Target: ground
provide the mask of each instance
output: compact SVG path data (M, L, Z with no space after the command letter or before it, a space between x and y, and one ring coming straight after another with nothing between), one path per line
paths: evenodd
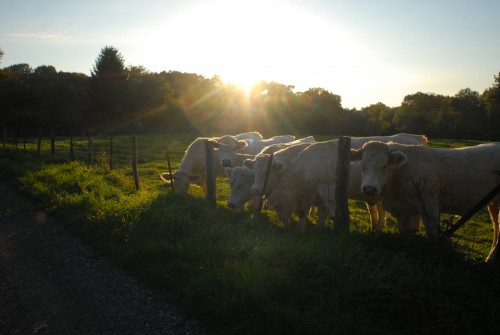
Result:
M104 259L94 254L91 249L65 231L63 227L49 218L32 203L18 194L3 183L0 183L0 334L107 334L201 334L206 333L178 307L170 303L147 287L122 271L111 265Z

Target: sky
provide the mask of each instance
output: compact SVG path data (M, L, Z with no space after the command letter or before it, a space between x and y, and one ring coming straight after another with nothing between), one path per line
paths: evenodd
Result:
M152 72L173 71L196 73L210 78L217 74L224 82L249 87L258 80L274 81L294 86L297 93L318 86L342 97L342 107L359 109L380 102L392 107L399 106L406 95L422 92L453 96L462 89L469 88L480 93L494 84L494 76L500 74L500 1L496 0L272 0L146 0L139 1L115 0L43 0L0 0L0 48L4 53L0 67L27 62L32 68L42 65L52 65L59 71L90 74L102 49L108 46L116 48L124 58L126 66L143 66Z

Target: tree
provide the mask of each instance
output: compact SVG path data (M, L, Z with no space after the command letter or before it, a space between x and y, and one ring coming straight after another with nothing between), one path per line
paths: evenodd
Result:
M46 76L53 75L57 74L57 71L55 67L53 66L42 65L35 68L35 69L33 73L38 76Z
M353 111L354 114L358 114L360 118L356 124L352 126L358 130L357 134L370 136L376 134L384 135L388 135L394 133L393 123L392 123L394 116L394 110L391 108L380 102L379 103L370 105L370 106L362 108L360 112Z
M127 92L127 72L125 71L124 60L118 50L110 46L106 46L101 51L94 65L89 82L90 113L88 123L94 127L105 126L110 130L125 130L130 124L129 115L126 115L125 100L125 96Z
M418 92L419 93L405 96L401 106L396 111L394 121L397 131L413 133L423 133L430 136L445 137L455 137L457 125L456 127L457 116L455 111L451 107L451 99L445 96Z
M500 123L500 71L498 75L493 77L495 81L492 87L485 90L482 96L485 105L488 122L486 128L490 136L490 140L494 140L496 141L500 139L500 129L498 126Z
M341 104L341 97L330 92L322 88L310 88L310 89L300 94L304 108L304 121L308 126L307 132L315 132L323 134L347 134L349 130L345 122L345 112Z
M4 56L4 53L2 49L0 47L0 64L1 64L3 56Z
M23 63L18 63L20 64L15 64L8 67L6 69L16 76L21 77L19 78L25 77L29 75L33 72L33 70L29 64Z
M451 105L453 109L457 114L457 133L455 138L476 139L487 139L484 129L487 124L487 117L485 108L483 102L479 93L468 88L459 91L452 99Z

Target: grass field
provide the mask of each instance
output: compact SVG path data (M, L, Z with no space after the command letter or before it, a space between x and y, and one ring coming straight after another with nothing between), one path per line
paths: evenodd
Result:
M491 334L498 332L500 321L496 317L500 312L500 275L497 268L483 264L491 246L492 230L488 213L483 210L457 232L453 239L454 248L431 243L422 235L405 236L398 233L395 221L390 215L383 234L370 231L368 213L363 203L350 200L351 232L342 236L329 229L316 229L314 222L303 233L280 224L271 209L260 213L231 211L225 204L230 190L225 180L217 181L217 208L211 209L198 188L191 188L188 196L176 196L158 176L168 168L164 146L168 143L173 170L177 167L187 146L195 138L190 133L165 136L143 135L138 140L139 174L141 189L136 192L131 167L131 137L114 137L113 170L109 170L109 138L95 138L96 164L90 168L85 162L88 157L86 138L75 138L75 156L79 161L69 162L69 140L60 139L56 144L56 154L51 157L49 142L43 141L41 154L36 153L36 140L27 140L26 149L0 148L0 177L43 205L50 214L104 255L188 309L203 325L219 334ZM475 141L434 140L431 146L454 147L480 143Z

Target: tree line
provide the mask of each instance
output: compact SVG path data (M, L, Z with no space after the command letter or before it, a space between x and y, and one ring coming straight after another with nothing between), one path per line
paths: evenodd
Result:
M400 106L390 107L380 102L360 109L342 108L341 96L318 87L297 93L293 85L262 81L258 83L248 92L234 85L225 83L217 76L207 78L199 74L174 71L151 72L142 66L125 66L124 58L116 48L108 46L101 49L90 75L57 71L54 66L47 65L39 66L34 69L28 64L22 63L0 68L0 97L1 125L26 129L49 128L65 129L69 131L90 128L109 133L197 131L201 133L234 133L252 130L257 130L266 134L287 133L363 136L378 134L382 135L400 132L421 133L434 137L466 139L500 140L500 73L494 76L493 84L481 94L468 88L463 89L453 96L419 92L405 96ZM4 53L0 48L0 62Z

